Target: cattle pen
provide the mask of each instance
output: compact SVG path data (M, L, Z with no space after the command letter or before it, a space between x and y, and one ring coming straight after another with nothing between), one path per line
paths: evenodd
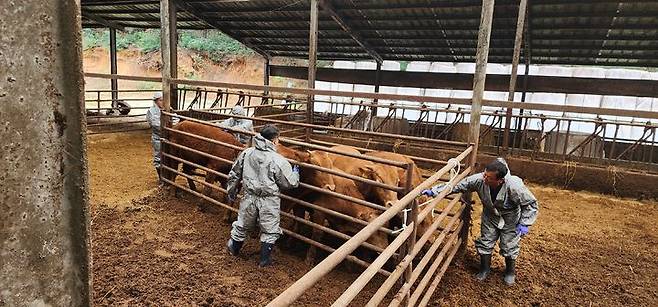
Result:
M308 68L270 65L270 55L261 49L253 47L266 58L264 86L223 82L179 79L176 70L176 45L177 9L196 15L194 4L179 4L163 0L160 5L163 65L163 78L140 78L145 81L162 82L165 103L163 157L226 179L227 175L170 154L167 150L173 147L192 152L196 150L169 140L178 133L220 146L232 146L222 142L192 135L172 128L170 119L174 117L204 125L212 125L227 117L231 105L240 104L246 108L247 115L233 117L253 120L256 128L275 123L282 131L282 144L302 150L322 151L405 169L406 178L411 177L411 166L370 157L366 154L377 150L403 154L428 171L420 185L399 187L355 176L333 169L292 160L303 168L321 172L400 193L402 197L390 206L348 196L303 182L300 187L328 197L334 197L378 211L377 218L366 221L320 206L312 202L282 194L282 199L303 210L282 212L282 218L289 222L283 231L286 235L331 254L271 302L269 306L284 306L292 304L319 280L345 260L364 268L363 272L332 305L347 306L376 275L383 275L376 292L369 297L368 306L377 306L386 301L391 305L426 305L456 253L466 242L471 221L467 195L464 203L459 196L447 197L444 192L434 200L418 203L419 192L442 180L451 186L475 170L478 162L500 154L507 155L510 164L524 176L541 181L544 172L535 170L566 165L566 172L552 178L558 182L567 178L576 185L596 185L592 178L598 178L616 167L628 169L627 178L638 175L631 170L649 171L624 188L615 181L607 190L636 195L638 191L649 191L656 182L655 126L651 122L658 114L655 110L633 110L583 106L560 106L547 103L527 103L529 56L524 53L526 73L523 82L521 102L515 102L516 75L523 44L527 49L526 0L520 1L513 44L511 77L507 80L493 79L494 87L509 88L508 100L484 99L494 6L494 1L482 1L471 88L444 78L443 82L454 88L472 89L471 97L442 97L435 95L386 94L378 92L381 85L415 86L419 83L431 88L435 86L410 72L405 76L386 76L380 56L365 44L360 44L377 62L377 71L357 80L347 77L352 71L339 74L315 67L318 56L318 10L330 15L357 43L362 41L335 11L330 1L311 1L307 11L310 17L308 35ZM238 210L223 200L224 188L196 178L192 173L165 166L165 171L199 183L207 188L204 194L166 178L168 184L230 211ZM323 80L374 85L374 92L352 90L347 92L316 88L316 74L323 74ZM560 91L579 94L602 93L601 89L579 88L553 76L531 84L536 92L544 90L541 86L562 84ZM312 217L314 210L362 227L359 232L345 233ZM301 79L306 73L308 88L288 88L269 86L269 78L272 74ZM633 84L647 96L656 95L647 82L638 81ZM330 148L337 145L349 145L359 150L360 155L349 154ZM637 139L623 139L619 130L643 130ZM389 242L384 246L370 243L368 239L384 233ZM319 237L319 232L345 242L336 247ZM133 78L119 75L87 74L87 77L107 78L112 80ZM355 252L359 247L379 255L373 260ZM617 95L638 95L615 85ZM569 167L577 162L585 170L571 173ZM419 232L419 226L428 217L431 225ZM233 161L198 152L227 164ZM311 228L311 233L300 231L299 223ZM580 126L592 127L584 135ZM395 228L392 219L402 220ZM203 19L214 26L214 19ZM210 189L220 193L213 197ZM627 122L616 118L634 119ZM573 79L584 84L587 80Z
M242 150L246 147L180 130L174 119L233 135L255 133L218 127L218 122L229 117L253 120L257 129L271 123L279 128L285 158L301 167L301 187L281 193L283 239L278 244L302 247L311 266L303 276L291 274L271 279L282 283L258 299L272 307L295 305L331 274L351 269L358 271L338 295L324 305L423 306L434 304L448 270L466 251L472 224L472 195L448 194L449 188L430 199L420 192L440 182L451 188L498 156L504 156L514 174L534 183L555 185L570 190L582 190L635 199L658 199L658 1L483 0L443 1L410 0L372 1L322 0L73 0L49 1L8 1L0 12L2 64L8 73L0 81L6 139L5 180L7 187L2 252L4 260L0 304L86 306L92 301L92 257L113 257L113 249L92 256L92 227L100 227L89 201L86 135L147 130L143 116L156 92L162 92L162 171L165 187L154 189L153 195L166 191L234 213L237 205L224 199L227 173L190 160L189 153L229 166L235 159L213 154L214 149ZM655 224L635 225L614 215L620 233L605 233L602 239L583 242L580 235L565 231L544 241L569 247L539 250L549 256L568 251L584 256L563 258L570 267L589 261L594 250L601 255L591 266L595 283L606 273L606 286L587 293L590 300L614 291L627 302L656 301L656 291L643 289L656 278L637 279L658 269L653 256ZM187 78L178 73L179 30L216 30L241 43L263 58L263 83L258 85ZM128 28L160 29L161 77L118 74L116 34ZM110 32L110 73L82 73L81 28L107 28ZM120 216L117 230L166 220L149 220L157 209L133 200L128 210L102 216L107 220ZM100 289L99 301L122 304L145 303L135 282L115 291L116 285ZM566 305L580 290L580 271L561 284L539 284L519 291L525 296L551 286ZM193 267L169 263L162 269L186 271L160 279L174 284L180 276L193 280L218 258L202 256ZM152 258L154 243L123 237L116 248L142 247ZM333 166L334 161L348 161L370 172L359 176ZM112 261L115 267L145 266L124 254ZM151 89L119 89L119 82L150 82ZM631 236L644 242L627 258L625 246ZM110 89L85 88L85 78L110 83ZM191 283L182 290L176 285L161 291L192 293L200 285ZM271 86L274 77L298 80L294 86ZM645 209L637 205L628 216L642 222ZM571 209L552 213L583 222ZM244 106L246 116L228 114L233 105ZM199 229L216 216L205 215L194 224ZM117 269L93 282L114 281ZM192 139L210 150L193 147L179 140ZM553 280L562 279L564 266L551 266L559 274ZM207 297L194 298L199 305L211 305ZM648 263L642 273L635 260ZM136 278L130 271L119 282ZM104 236L119 236L113 227ZM182 250L196 248L171 242ZM224 287L212 295L228 295ZM199 231L197 238L215 235ZM183 218L175 227L187 227ZM604 241L617 234L620 240ZM232 284L233 289L251 281ZM180 238L193 234L180 231ZM587 205L594 197L581 199Z

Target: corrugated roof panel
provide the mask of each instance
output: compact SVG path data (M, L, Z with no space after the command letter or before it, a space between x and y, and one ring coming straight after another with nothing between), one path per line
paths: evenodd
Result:
M658 66L658 1L608 1L532 0L529 5L529 39L533 63ZM347 24L385 59L400 60L422 60L473 61L477 42L481 0L330 0L334 7ZM244 43L250 44L272 55L304 57L308 48L309 2L293 0L217 1L192 1L187 1L200 16L184 11L178 11L178 25L182 28L208 29L214 27L200 19L208 21ZM159 4L157 0L142 3L102 0L82 0L82 7L87 12L124 26L159 27ZM321 8L319 26L319 59L372 58L366 51ZM518 0L497 0L492 28L490 62L511 62L515 31ZM84 20L83 27L100 27L100 23Z

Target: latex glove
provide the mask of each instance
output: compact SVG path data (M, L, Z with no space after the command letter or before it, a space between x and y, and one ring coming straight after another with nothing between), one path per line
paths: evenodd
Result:
M522 225L523 224L518 224L516 228L517 235L519 235L522 237L528 234L530 229L529 230L530 226Z
M298 165L293 165L292 170L294 173L299 173L300 170Z
M431 197L435 197L441 192L446 189L447 185L448 184L442 183L430 189L426 190L425 190L420 194L423 195L429 196Z
M421 195L432 197L435 197L436 195L432 189L426 189L421 192Z

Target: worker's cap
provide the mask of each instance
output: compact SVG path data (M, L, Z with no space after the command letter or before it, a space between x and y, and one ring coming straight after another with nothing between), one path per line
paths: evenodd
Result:
M275 125L268 124L263 127L260 131L261 136L271 141L272 141L277 137L279 136L279 129L274 126Z
M238 115L243 116L245 115L245 111L243 107L240 105L235 105L231 110L230 114L233 115Z
M153 99L154 101L158 99L161 99L163 96L162 92L155 92L153 95Z

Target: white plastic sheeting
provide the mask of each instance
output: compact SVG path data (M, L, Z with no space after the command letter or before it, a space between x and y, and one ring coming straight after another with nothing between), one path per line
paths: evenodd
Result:
M526 93L526 102L561 105L652 111L658 112L658 98L654 98L553 93ZM594 78L609 78L658 80L658 72L648 72L630 69L616 69L593 67L570 67L554 65L531 65L530 75ZM380 93L470 99L473 91L467 90L406 88L400 87L380 86ZM406 71L421 72L461 73L473 74L475 70L475 63L427 62L409 62ZM319 89L365 92L374 92L374 86L358 84L349 84L317 81L315 86ZM339 69L376 69L376 63L365 61L358 62L344 61L335 61L333 67ZM532 111L534 115L541 114L549 116L594 119L597 115L566 112L544 111ZM622 126L618 133L618 138L636 139L642 136L643 128ZM330 111L338 113L353 114L358 110L358 106L346 106L344 113L341 107L329 110L329 103L316 103L316 111ZM488 63L487 74L510 74L511 65ZM572 122L570 130L575 132L592 133L595 127L593 123ZM348 102L371 101L370 99L338 97L316 96L320 100L326 100L336 102ZM484 91L484 99L507 101L507 92ZM393 61L384 61L381 70L400 71L401 63ZM643 123L648 120L616 116L603 116L603 118L611 120ZM436 116L437 122L451 122L456 118L454 113L449 114L441 113ZM417 120L421 112L406 110L403 116L410 120ZM393 103L418 106L418 102L379 100L382 105ZM517 84L519 88L523 81L524 65L519 64ZM528 129L539 129L540 120L531 120L528 124ZM551 129L557 122L548 119L545 123L545 129ZM386 108L379 108L377 116L386 116L388 111ZM447 104L427 103L432 107L447 108ZM614 128L609 127L605 135L611 138L614 134ZM452 105L451 109L468 109L468 106ZM521 91L517 91L514 100L521 101ZM567 125L565 121L560 127L560 131L566 131ZM497 108L484 107L483 111L491 111ZM486 123L488 117L482 116L482 123ZM470 116L466 115L464 121L469 122ZM434 122L434 113L429 120ZM402 116L399 110L397 116Z
M601 107L605 108L622 109L633 110L637 108L638 98L636 97L622 96L609 96L607 95L603 97ZM639 70L621 69L606 69L606 78L623 79L642 79L644 72ZM633 138L634 130L629 126L620 126L617 136L619 138L628 139ZM601 118L612 120L630 122L634 118L619 116L609 116L605 115ZM606 132L606 136L614 136L614 129L609 129ZM641 136L641 132L640 135L636 135L635 138Z
M382 70L391 71L400 71L401 67L400 63L395 61L384 61L382 64ZM397 94L398 87L380 86L380 93L385 94ZM378 108L376 116L386 116L388 113L388 109L384 108ZM396 101L386 100L382 99L377 102L381 105L388 105L392 103L396 103Z
M456 73L456 68L454 64L450 62L433 62L430 66L430 72L445 73ZM452 90L446 89L425 89L425 95L432 97L451 97ZM440 112L434 112L430 114L430 121L434 122L435 121L439 123L445 123L447 119L446 113ZM432 103L428 105L434 108L440 108L444 109L448 107L448 104Z
M566 105L572 106L589 107L594 107L596 108L600 107L603 96L599 95L573 94L567 94ZM605 78L605 69L594 67L578 67L573 69L573 77L582 78ZM583 132L585 133L594 131L595 127L595 123L572 122L569 128L567 123L562 123L562 131L566 131L568 129L575 132ZM565 117L578 118L595 119L597 115L591 114L573 113L565 112Z

